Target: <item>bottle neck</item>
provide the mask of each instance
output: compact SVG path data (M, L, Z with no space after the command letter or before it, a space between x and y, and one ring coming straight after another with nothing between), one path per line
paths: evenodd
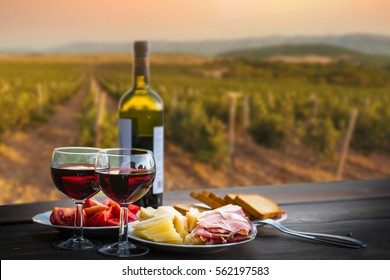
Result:
M143 56L139 57L135 56L134 59L134 72L133 70L134 76L134 88L144 88L149 86L149 65L148 58L147 56Z

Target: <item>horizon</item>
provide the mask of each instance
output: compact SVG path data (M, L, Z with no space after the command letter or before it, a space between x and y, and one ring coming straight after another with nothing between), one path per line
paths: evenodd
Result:
M153 44L187 44L227 42L236 42L248 40L263 40L279 38L287 40L292 39L309 39L353 37L373 37L389 39L390 41L390 35L373 33L365 33L357 32L355 33L349 33L336 35L334 34L326 34L322 35L318 34L306 35L299 34L291 35L278 35L278 34L259 36L252 36L232 38L209 39L187 40L175 40L163 39L149 40ZM89 41L71 41L56 45L38 48L30 48L18 46L11 48L0 48L0 54L23 54L27 55L32 54L55 54L56 51L60 54L76 54L79 52L62 50L61 51L56 50L61 48L82 46L87 45L105 46L109 48L111 46L128 44L131 49L132 40L124 41L126 40L109 42L105 41L95 41L91 40ZM299 45L314 44L335 46L336 44L312 41L307 42L285 42L260 46L259 48L284 45ZM101 53L127 53L127 51L123 51L103 50ZM81 51L80 54L96 54L100 52L90 51L92 52L87 52ZM346 46L338 45L339 47L343 47L347 49L357 49ZM172 53L171 51L165 52L158 52L161 53Z
M379 33L369 32L349 32L351 33L335 34L291 34L287 35L277 34L262 35L256 36L246 36L227 38L220 38L190 39L159 39L145 40L151 42L157 42L180 43L197 43L202 42L225 41L235 41L252 39L275 38L299 38L334 37L360 36L386 37L390 38L390 34ZM102 41L103 40L75 40L65 41L61 43L45 46L36 49L46 49L55 48L61 46L69 45L77 43L87 43L110 44L117 44L133 42L137 40L121 40L119 39L115 41ZM15 48L22 48L22 46L15 46Z

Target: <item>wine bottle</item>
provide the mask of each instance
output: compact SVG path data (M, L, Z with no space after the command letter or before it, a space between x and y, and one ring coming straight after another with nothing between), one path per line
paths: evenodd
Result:
M151 189L147 194L136 203L140 206L145 207L151 206L155 208L162 205L164 182L163 177L164 169L163 154L164 150L163 107L163 101L155 91L150 88L149 81L149 44L145 41L136 41L134 44L134 58L133 63L134 67L133 71L134 75L133 83L133 87L122 96L119 102L119 145L123 148L138 148L147 149L153 151L156 163L156 175L155 180Z

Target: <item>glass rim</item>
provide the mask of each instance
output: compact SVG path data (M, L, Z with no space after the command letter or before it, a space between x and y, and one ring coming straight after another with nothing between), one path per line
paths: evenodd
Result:
M54 148L53 153L71 154L80 155L88 155L99 154L99 152L103 149L99 148L92 147L74 146L65 146L63 147L58 147ZM82 150L86 150L85 152L81 152L81 151ZM66 151L68 150L76 150L74 151ZM76 151L79 150L80 150L80 151ZM94 150L93 152L91 151Z
M109 156L116 156L120 157L129 156L139 156L148 155L153 155L153 152L150 150L139 148L108 148L106 149L101 149L99 152L99 154L105 154ZM122 151L126 151L130 153L126 154L112 153L113 151L118 151L116 152ZM133 155L132 151L136 152L140 152L139 154L135 153Z

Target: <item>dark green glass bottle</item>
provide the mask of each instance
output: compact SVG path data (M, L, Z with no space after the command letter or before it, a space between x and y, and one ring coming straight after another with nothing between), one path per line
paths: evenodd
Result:
M162 205L164 185L163 175L164 173L164 162L163 158L164 148L163 107L163 102L159 95L149 87L149 44L145 41L136 41L134 44L134 74L133 87L120 98L119 105L119 141L120 147L127 148L140 148L152 150L154 153L156 164L156 177L153 186L149 192L135 204L144 207L151 206L155 208Z

